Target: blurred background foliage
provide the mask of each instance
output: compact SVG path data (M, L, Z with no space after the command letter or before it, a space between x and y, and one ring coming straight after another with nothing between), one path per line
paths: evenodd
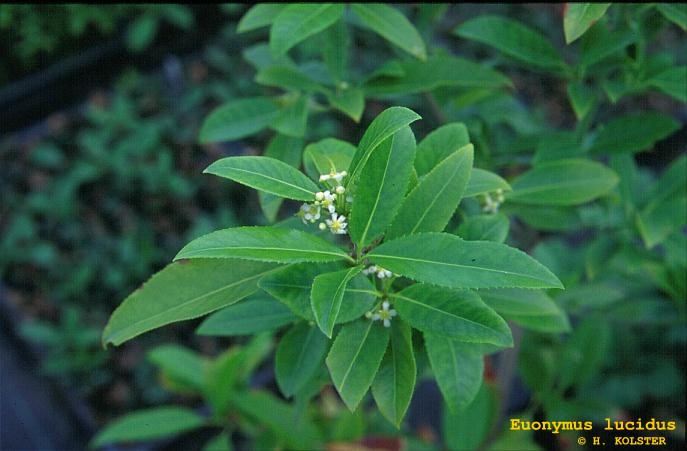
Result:
M33 93L43 120L26 122L0 136L0 293L5 318L20 322L2 326L37 348L41 371L81 398L99 425L124 412L173 400L197 406L197 394L149 351L161 343L172 340L210 359L229 345L261 348L258 338L216 339L193 335L194 324L180 324L140 338L113 352L101 349L98 336L111 311L127 295L171 259L186 241L216 229L271 221L255 192L202 174L203 169L221 156L262 153L275 133L267 130L222 144L197 144L200 127L208 112L230 100L261 95L278 96L288 102L289 89L254 82L255 75L271 65L264 30L237 34L237 24L248 5L225 5L202 9L177 5L0 5L0 90L113 38L121 43L130 57L160 54L158 69L118 63L113 84L106 79L62 106L40 106L40 88ZM505 204L502 211L511 217L510 238L555 272L568 287L553 299L571 318L571 333L549 335L545 329L520 332L519 374L512 399L500 400L510 411L538 419L567 420L571 417L599 420L620 410L627 418L659 416L679 420L684 436L685 314L686 229L672 230L671 219L682 214L687 112L680 87L650 80L673 65L685 65L687 48L684 31L664 19L662 9L616 6L591 33L602 34L640 27L649 40L640 45L629 39L602 61L580 64L579 46L565 46L562 28L563 5L398 5L431 47L430 55L459 55L509 75L512 89L465 88L442 84L410 94L377 92L366 102L362 125L389 104L405 105L420 112L425 120L413 127L419 137L445 122L464 121L476 148L477 165L512 176L532 158L541 161L589 147L577 138L594 128L590 115L603 124L624 113L652 110L672 116L682 127L650 152L636 153L633 158L610 157L607 162L623 177L618 194L580 207L543 207ZM482 14L496 14L520 21L548 36L567 61L575 61L574 88L597 90L604 101L592 105L594 116L570 106L570 84L544 70L534 70L478 42L455 36L454 27ZM443 435L431 413L439 405L419 407L405 434L411 449L473 448L460 433L462 428L488 431L494 416L494 373L472 406L484 417L445 413ZM344 410L332 390L321 396L319 410L333 442L397 435L378 415ZM367 76L394 77L394 68L380 63L405 54L371 32L355 33L350 58L351 80L370 80ZM356 143L362 129L350 116L314 100L303 143L334 136ZM290 52L299 69L317 81L322 80L321 44L315 35ZM567 443L547 437L503 434L490 445L496 449L565 448ZM252 365L260 370L248 384L274 386L265 350ZM194 33L202 37L193 48L178 47L167 37ZM665 222L642 227L636 222L663 215ZM515 323L528 330L527 312ZM287 218L294 208L287 203L279 218ZM241 426L257 433L260 422ZM79 74L72 74L67 82L79 85ZM394 450L395 441L380 444Z

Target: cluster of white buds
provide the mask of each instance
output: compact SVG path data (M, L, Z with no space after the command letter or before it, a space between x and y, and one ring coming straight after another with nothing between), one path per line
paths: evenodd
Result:
M328 214L331 218L325 219L318 226L320 230L325 230L328 228L334 234L347 234L347 226L346 217L340 213L344 210L344 203L353 201L351 197L345 195L346 190L342 183L343 179L347 175L346 171L337 172L334 168L329 174L324 174L319 177L320 182L324 182L330 189L316 193L314 203L305 203L302 205L298 215L302 219L304 223L314 223L321 219L321 213Z
M375 313L369 312L365 313L365 317L374 321L382 320L384 327L390 327L391 323L391 319L397 315L396 310L390 308L390 304L387 300L382 303L382 308Z
M372 265L367 268L363 269L362 273L366 275L372 274L376 273L376 274L379 279L390 278L394 275L392 272L388 270L376 265Z
M484 204L482 208L483 212L493 214L497 213L500 206L505 200L502 189L497 189L495 192L493 197L489 194L484 195Z

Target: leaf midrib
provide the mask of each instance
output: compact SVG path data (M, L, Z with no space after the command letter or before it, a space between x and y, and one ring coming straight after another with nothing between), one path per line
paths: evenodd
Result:
M301 363L306 352L304 351L308 350L308 346L313 337L313 333L318 331L314 327L310 327L304 344L299 351L298 358L294 367L296 369L300 368L302 367ZM288 379L292 389L294 393L296 389L294 380L295 376L293 372L291 372Z
M511 56L525 61L535 66L544 67L560 67L562 62L560 56L543 35L522 25L506 20L490 18L485 18L493 25L495 21L507 27L501 31L506 33L511 45L503 45L503 41L486 38L475 33L474 30L469 31L465 37L478 41L497 48L503 52ZM535 49L535 54L527 53L530 49ZM541 61L541 56L547 57L547 61Z
M461 268L491 272L502 274L508 274L522 277L542 282L545 280L529 275L510 271L493 269L485 267L475 266L428 260L416 258L410 258L398 256L381 254L369 255L369 257L373 259L379 257L392 259L405 260L416 262L450 266Z
M377 32L386 39L391 41L395 44L414 55L418 54L419 50L414 50L414 46L420 47L417 41L419 36L414 33L411 33L411 29L404 30L411 34L411 36L404 36L402 30L395 28L393 23L386 17L382 14L378 15L366 8L362 4L363 8L356 8L356 14L360 15L364 23L366 18L367 20L366 26L370 28L373 31ZM404 41L403 37L410 37L414 45L408 46ZM376 30L374 25L371 23L376 21L379 27L383 32Z
M526 188L519 189L515 186L509 196L509 197L514 198L524 194L530 194L553 189L568 189L583 186L588 186L599 179L595 177L590 179L547 184ZM607 184L600 183L596 183L595 186L604 186Z
M125 328L120 330L120 332L115 334L107 339L107 342L115 342L114 337L121 335L125 335L125 332L134 329L139 325L148 323L162 316L168 315L170 312L174 312L183 308L192 303L197 302L205 298L250 281L254 279L259 278L274 270L274 268L270 269L249 277L240 280L220 288L211 291L199 296L193 298L157 314L149 316L144 319L131 323Z
M438 312L441 314L455 318L479 327L486 330L492 334L496 332L499 336L504 334L499 333L496 329L489 328L489 327L469 319L435 307L425 303L423 303L411 298L409 298L400 294L391 294L390 296L402 299L425 308Z
M311 28L310 24L317 16L322 15L323 11L329 8L334 5L328 4L321 5L317 10L312 12L308 15L295 27L291 29L291 34L295 35L303 29Z
M489 225L487 229L482 231L482 233L480 237L480 240L486 240L487 236L488 238L492 232L498 228L501 224L501 222L497 221L496 221Z
M227 170L242 172L246 173L267 179L296 189L307 193L314 196L315 192L293 184L285 181L285 180L272 177L265 174L235 167L223 168ZM253 187L281 197L283 194L272 191L266 190L268 189ZM215 174L221 176L223 174ZM247 184L249 182L241 182Z
M453 364L453 368L455 376L455 380L459 380L459 369L458 362L456 357L456 353L455 344L452 340L448 339L447 340L450 351L451 359Z
M457 173L463 166L465 162L463 158L458 166L457 164L454 171L443 186L430 203L429 207L425 209L423 213L416 224L411 231L410 234L413 234L424 220L424 219L432 208L438 199L452 182ZM417 190L421 185L418 185Z
M228 246L224 246L220 247L204 247L200 249L188 251L178 258L179 259L187 258L203 253L201 252L220 250L247 250L252 251L256 250L269 251L275 251L292 252L304 254L319 254L330 255L340 257L344 257L352 261L352 259L347 255L343 253L340 254L328 251L306 250L288 248L266 247L258 247L242 246L238 247Z
M377 209L385 183L387 173L393 151L393 149L395 138L392 138L391 145L385 164L383 176L379 186L376 197L375 202L372 209L362 235L361 234L360 245L362 247L366 246L365 239L367 238L367 234L371 225Z
M369 321L369 323L360 343L342 379L340 384L340 388L339 392L343 394L345 385L354 365L355 362L360 354L360 353L363 348L371 330L373 325L373 321Z
M327 313L326 323L322 325L326 327L330 337L340 311L341 306L346 285L352 276L351 273L355 272L360 269L357 266L348 270L338 285L334 293L333 300Z
M394 423L397 423L399 419L399 412L397 383L398 383L397 377L398 371L397 370L398 360L396 347L395 345L397 340L394 340L392 336L391 350L393 363L392 364L393 375L392 376L392 398L394 406Z

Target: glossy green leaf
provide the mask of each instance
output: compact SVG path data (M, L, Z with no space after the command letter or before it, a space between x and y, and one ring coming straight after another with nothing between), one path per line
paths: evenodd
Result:
M300 165L303 146L303 141L301 138L293 137L281 134L277 134L269 143L264 153L264 156L277 159L297 169ZM263 191L259 191L258 196L261 208L265 216L269 222L275 222L279 210L284 200L280 197Z
M260 280L259 287L286 305L297 315L309 321L314 321L314 317L311 305L310 297L312 284L317 275L339 269L343 267L340 263L312 264L314 263L302 263L288 266L277 270Z
M222 336L250 335L265 331L273 330L296 321L297 318L288 307L274 299L262 295L258 295L214 313L204 320L195 332L200 335Z
M412 329L405 323L399 320L393 320L391 325L390 344L383 359L380 367L371 387L372 394L381 413L398 428L410 404L415 385L417 371L412 342Z
M314 235L293 229L286 229L274 227L257 227L242 227L219 230L200 237L190 242L175 256L175 260L190 258L235 258L283 263L318 262L345 260L354 261L343 250Z
M339 313L336 322L341 323L349 322L358 318L370 310L378 299L379 293L376 291L375 286L365 275L359 274L350 280L347 286L342 303L344 307Z
M201 143L235 140L255 134L272 123L279 116L279 108L270 97L255 97L233 100L213 110L205 119L199 133L199 139Z
M285 66L282 65L276 66L277 65L264 68L257 73L255 80L258 83L263 85L282 88L288 90L298 90L308 92L329 92L326 88L295 67Z
M273 22L276 17L286 6L285 4L257 4L251 7L242 17L237 26L237 32L240 33L248 31L269 25Z
M471 174L473 158L473 146L469 144L448 157L434 168L404 199L399 210L386 234L387 239L423 232L438 232L444 229L453 215L462 197Z
M369 259L394 273L422 282L456 288L485 288L508 287L537 288L563 288L561 283L548 269L520 250L499 243L476 241L466 241L454 235L443 233L423 233L399 238L382 244L367 255Z
M544 162L517 177L511 184L513 191L506 194L507 201L536 205L557 205L561 206L582 204L609 193L617 184L619 179L615 172L603 165L594 161L579 159L568 159Z
M309 321L315 321L311 304L311 294L313 281L317 275L343 269L343 265L339 263L315 264L309 263L293 265L277 270L260 280L259 286L286 305L297 315ZM360 275L353 278L346 287L343 303L346 307L338 315L337 322L347 322L359 317L371 308L375 300L375 294L374 287L366 276Z
M649 149L657 142L669 136L680 128L680 123L670 116L657 112L643 112L617 117L599 128L591 152L597 154L605 154L635 152Z
M596 95L594 91L581 82L569 82L567 85L567 92L569 101L578 120L583 119L591 110L596 99Z
M534 205L507 203L503 209L515 215L526 224L538 230L551 231L573 230L582 225L577 209L573 207L565 207Z
M571 131L554 131L545 133L539 138L532 163L535 167L541 163L547 161L582 157L587 150L585 143L581 142L581 138L578 133Z
M673 161L654 184L650 192L650 198L659 202L683 193L687 190L687 178L684 177L687 172L687 155L683 153L682 155L674 159Z
M311 302L315 318L318 326L327 337L331 338L333 330L342 307L342 303L348 282L362 270L362 266L357 266L339 271L319 275L313 280L311 295Z
M472 402L481 387L484 368L483 356L474 344L465 343L435 334L423 333L425 345L434 375L447 406L451 412L459 412Z
M350 164L349 174L347 182L347 186L351 186L367 163L370 157L377 147L397 132L411 123L421 118L416 112L404 107L390 107L378 115L367 128L361 140Z
M164 373L167 378L196 390L201 390L204 382L204 363L202 358L197 354L191 350L182 346L171 344L165 344L156 347L149 351L147 355L148 360L159 368Z
M504 320L493 310L485 304L475 292L464 290L456 290L422 284L414 284L398 293L392 295L395 307L402 319L418 330L446 336L461 341L476 343L489 343L499 346L512 346L513 342L510 329Z
M599 19L603 16L611 4L609 3L567 3L564 19L564 31L566 44L570 44L581 36Z
M176 435L204 426L205 419L189 409L177 407L160 407L136 411L121 417L109 424L94 437L90 445L95 448L114 443L123 443L152 440Z
M276 55L285 53L291 48L305 39L326 29L340 19L344 10L344 4L290 4L277 14L270 30L270 50Z
M462 58L449 55L436 55L429 57L427 61L409 60L399 61L397 67L402 74L398 76L380 75L367 81L363 87L368 96L380 96L400 94L406 94L431 91L441 87L463 87L496 88L512 86L510 79L501 73L487 66Z
M678 230L680 230L687 225L687 195L683 192L667 199L654 199L643 209L636 216L636 223L645 245L649 249L663 242L669 235Z
M310 418L298 409L284 402L265 390L254 390L250 391L236 392L232 398L232 402L240 412L252 418L273 431L279 439L284 441L290 449L321 449L321 437L319 431Z
M367 81L372 80L379 77L401 77L405 75L405 71L401 64L401 60L387 60L370 73L365 79Z
M687 89L684 87L687 86L687 66L683 65L684 66L673 67L665 70L651 77L646 83L650 86L654 87L682 102L687 103Z
M311 98L306 95L300 95L281 110L279 115L275 119L269 126L271 128L283 134L294 137L303 137L306 131L308 115L308 104Z
M640 203L642 194L640 193L643 183L640 178L640 173L633 154L615 154L609 158L609 166L617 173L621 175L618 190L622 199L624 209L628 214L636 209L636 205Z
M561 353L560 364L556 367L560 376L559 389L563 391L572 386L578 386L583 384L599 371L606 360L606 353L609 347L611 336L611 330L605 320L594 318L588 318L576 326L573 333L567 341Z
M257 281L276 267L275 264L232 260L199 260L172 263L152 277L147 283L127 297L111 316L104 331L102 340L104 344L111 343L118 345L147 331L175 322L195 318L232 304L253 293L257 288Z
M325 138L325 139L309 144L305 149L303 154L304 164L307 174L313 179L318 180L320 175L335 172L348 171L350 163L356 151L356 147L345 141L332 138Z
M619 301L626 297L626 293L622 286L617 285L607 281L591 281L580 285L573 286L568 289L557 297L557 303L563 306L567 311L575 313L583 312L588 309L602 309Z
M338 84L345 81L348 75L349 54L351 43L350 33L348 31L348 27L344 20L340 20L332 26L326 29L323 33L323 38L321 50L322 58L332 80Z
M286 198L307 201L314 201L315 193L319 191L319 187L312 181L294 167L275 158L260 156L238 156L219 159L204 170L204 172L227 178L253 188Z
M496 396L489 384L483 383L473 401L460 411L455 413L446 408L443 409L442 421L444 441L448 449L477 451L484 442L496 418L497 409Z
M276 350L275 365L276 380L282 392L287 396L292 396L303 388L312 380L323 364L329 345L329 341L317 327L302 323L293 327L282 337Z
M470 241L493 241L499 243L503 243L508 235L509 227L509 220L507 216L501 213L493 214L478 215L466 217L457 230L456 233L463 238Z
M687 6L682 3L657 3L656 7L665 17L667 19L679 26L683 31L687 31Z
M579 63L584 69L598 63L609 57L617 54L631 44L637 40L637 34L627 30L610 30L606 24L601 23L591 27L582 37L580 41L580 58Z
M360 177L363 182L357 186L350 216L349 227L351 239L362 249L382 235L393 219L399 209L408 184L415 154L415 140L411 130L406 126L378 146L367 161L360 173Z
M633 88L630 84L628 80L622 79L616 79L606 78L601 81L601 85L606 95L610 101L614 104L624 97L632 92Z
M328 100L333 107L344 113L356 122L360 122L365 105L365 99L363 90L359 88L352 88L350 87L343 90L338 90L334 93L328 96Z
M429 133L417 146L417 150L414 165L418 176L420 177L428 173L444 160L455 152L471 143L466 126L462 123L450 123L442 126Z
M242 55L243 59L254 67L258 71L275 65L295 67L296 65L290 57L286 54L276 56L271 53L268 43L259 43L248 47L243 50ZM227 54L224 58L230 58Z
M386 350L389 337L389 330L377 322L366 320L360 320L344 326L338 334L326 359L326 363L335 386L341 397L350 410L354 411L368 390L373 381Z
M366 4L352 4L351 7L359 18L363 25L381 36L389 42L399 47L414 56L423 60L427 58L425 44L419 33L410 21L400 12L395 7L380 3L368 3Z
M256 369L272 354L274 346L274 334L271 332L263 332L252 336L240 349L242 358L238 370L238 377L241 384L240 388L247 386L251 381ZM221 389L223 378L218 379L219 388Z
M213 416L216 419L222 418L228 414L231 409L230 400L237 390L242 388L241 384L243 376L247 367L247 348L232 347L220 354L206 366L203 395L212 408Z
M511 191L511 186L503 178L492 172L477 168L472 168L471 175L468 184L464 192L463 197L472 197L477 195L490 193L500 189L504 191Z
M455 35L489 45L509 56L519 61L538 68L549 70L558 71L565 67L565 63L551 43L543 35L515 20L503 17L484 15L465 21L454 30Z
M546 293L536 290L506 289L494 289L492 290L481 290L480 295L485 303L507 319L512 320L525 328L545 333L557 333L570 331L570 325L566 314Z

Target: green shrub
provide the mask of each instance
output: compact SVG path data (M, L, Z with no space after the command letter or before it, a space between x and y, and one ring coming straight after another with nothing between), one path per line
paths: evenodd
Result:
M447 428L443 441L452 448L477 448L485 439L494 419L503 416L506 400L497 400L499 415L492 415L491 388L482 388L485 356L514 345L512 330L528 329L520 347L522 376L533 392L533 403L523 417L542 409L547 419L598 418L616 405L637 406L637 399L615 396L625 362L612 359L626 343L628 322L638 329L635 354L655 342L657 325L674 349L684 344L685 249L686 156L677 157L659 176L637 164L637 156L676 132L681 124L665 112L647 111L643 98L685 103L686 68L671 49L655 51L663 33L671 36L685 26L682 8L665 5L569 5L556 35L569 43L563 52L543 33L512 18L490 14L465 20L450 31L464 52L483 56L471 60L425 43L446 37L436 23L446 7L422 6L417 22L429 22L422 34L399 10L385 5L265 4L252 7L237 26L240 33L269 27L269 41L251 46L243 54L257 69L256 82L279 92L232 100L210 113L199 132L201 143L234 140L276 130L263 155L219 159L204 171L261 190L260 205L272 226L226 228L190 241L169 265L119 305L105 329L102 342L117 345L160 326L213 313L196 330L203 335L231 336L259 333L244 348L233 348L211 361L172 347L153 357L175 388L202 395L213 411L208 419L189 410L165 409L130 414L96 436L94 445L155 438L210 425L253 438L253 447L315 448L333 439L320 411L307 402L332 383L350 411L364 415L361 402L370 388L379 412L400 428L418 376L430 375L437 381L447 408L444 420L471 426L472 434L454 435ZM333 110L357 122L373 116L357 144L310 132L309 123ZM659 390L634 378L639 394L666 400L684 391L673 356L654 356L636 367L659 366L653 377L670 382ZM247 375L270 354L274 336L279 337L273 364L281 393L296 400L290 405L265 390L249 390ZM558 94L551 103L540 88L532 106L521 101L512 90L544 83ZM295 216L278 221L282 198L303 202ZM560 108L561 93L569 100L568 111L554 126L544 108ZM380 59L380 38L392 45L398 57ZM142 416L165 427L137 430ZM362 435L352 432L336 439L355 440ZM525 433L517 439L505 434L501 440L531 440ZM436 125L415 125L421 116ZM603 381L602 370L619 376ZM414 130L423 130L417 144ZM483 413L475 418L466 409Z

